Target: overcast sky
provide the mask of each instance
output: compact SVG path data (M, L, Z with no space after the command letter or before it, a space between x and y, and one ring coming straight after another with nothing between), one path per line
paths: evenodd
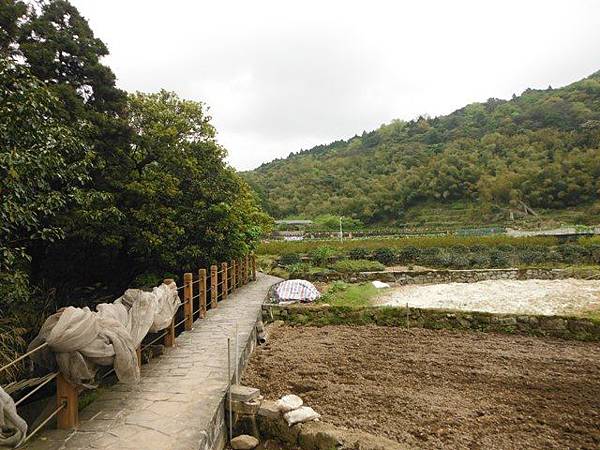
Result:
M468 103L493 97L506 98L527 88L560 87L600 70L600 0L401 1L261 0L228 1L70 0L89 21L96 35L108 45L111 54L105 61L117 75L119 88L152 92L163 88L177 92L182 97L207 102L221 142L229 151L229 162L239 170L249 169L288 153L368 131L396 118L409 120L421 114L444 115Z

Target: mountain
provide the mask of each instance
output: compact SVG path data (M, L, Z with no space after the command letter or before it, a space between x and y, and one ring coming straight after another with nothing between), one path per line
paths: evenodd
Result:
M462 219L486 221L508 216L509 211L558 211L575 208L586 214L600 214L600 70L589 77L561 88L540 90L528 89L510 100L490 99L483 103L470 104L448 115L433 118L423 117L408 122L396 120L371 132L290 154L287 158L275 160L243 174L258 194L265 208L276 218L297 217L313 218L324 214L337 214L358 219L367 224L396 224L413 220L427 208L437 211L468 206L476 213Z

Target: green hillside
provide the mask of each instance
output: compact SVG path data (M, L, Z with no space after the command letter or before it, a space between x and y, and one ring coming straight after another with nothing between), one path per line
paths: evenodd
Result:
M448 115L405 122L398 120L361 135L291 154L287 158L275 160L243 174L259 195L266 209L276 218L299 216L312 218L325 214L338 214L359 219L366 224L391 224L448 220L460 223L506 222L512 213L517 220L532 210L542 217L556 217L591 223L600 220L600 72L560 89L528 90L510 100L490 99L483 103L470 104Z

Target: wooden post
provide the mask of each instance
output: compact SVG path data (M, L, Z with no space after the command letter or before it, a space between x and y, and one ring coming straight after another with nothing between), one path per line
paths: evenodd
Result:
M227 297L228 291L228 265L225 261L221 264L222 272L222 298L224 301Z
M254 253L251 257L252 261L252 280L255 281L257 280L257 259L255 254Z
M136 350L136 351L138 366L141 370L142 362L142 355L141 346L139 346Z
M171 322L169 326L166 330L166 333L164 337L164 346L167 347L174 347L175 345L175 317L173 317ZM168 285L176 282L172 279L164 279L163 283Z
M198 273L199 277L199 290L200 298L199 296L200 304L200 310L199 312L200 318L205 318L207 310L207 292L206 273L206 269L199 269Z
M238 284L240 287L244 284L243 281L243 275L242 277L243 271L243 260L244 259L240 258L238 260Z
M184 329L187 331L191 330L193 326L193 286L193 273L185 273L184 276L184 306L183 304L185 321L184 324Z
M78 410L78 391L77 387L65 379L63 375L59 373L56 380L57 390L56 399L58 407L65 403L66 403L65 407L57 414L57 425L59 429L70 429L78 427L79 423Z
M218 273L217 266L215 265L211 265L211 308L217 308L218 304L218 297L217 299L218 291L218 276L217 271Z
M229 261L229 275L228 284L229 292L231 292L234 290L235 270L234 260Z
M244 258L244 282L246 285L249 281L249 258L247 254Z
M231 284L232 290L236 289L237 287L237 265L235 259L231 261L231 275L232 279L231 280Z

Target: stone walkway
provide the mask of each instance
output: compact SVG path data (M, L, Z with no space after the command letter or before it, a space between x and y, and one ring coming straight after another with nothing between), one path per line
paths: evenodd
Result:
M142 366L142 379L139 385L116 384L102 392L94 402L80 412L80 428L76 431L48 430L23 447L32 450L85 449L147 449L151 450L182 449L221 449L226 440L223 402L227 388L227 338L231 337L231 351L233 356L235 348L235 331L237 322L239 334L239 350L236 360L242 369L256 342L255 326L260 315L261 305L270 286L280 279L259 273L258 279L235 291L214 310L210 310L206 319L195 321L193 330L179 334L175 348L167 348L163 355Z

